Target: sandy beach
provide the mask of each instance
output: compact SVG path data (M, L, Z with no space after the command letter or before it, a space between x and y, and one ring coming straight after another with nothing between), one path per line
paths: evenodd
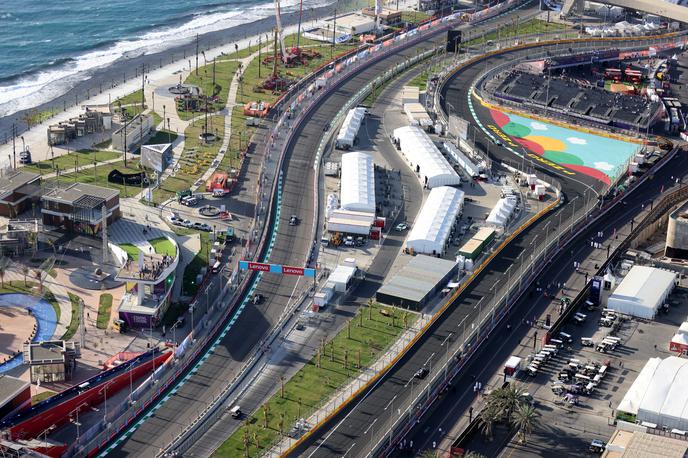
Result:
M44 137L46 126L77 115L82 111L80 107L87 104L94 105L103 104L139 89L141 85L140 70L145 65L150 83L188 67L188 61L195 53L196 43L192 42L159 53L121 60L105 68L96 71L90 79L80 83L63 95L34 108L38 112L57 108L60 113L30 130L39 129ZM199 50L204 51L207 61L223 53L233 53L236 43L240 50L258 42L258 36L271 31L275 25L275 17L269 17L257 21L223 30L209 33L199 37ZM12 124L16 124L18 136L24 135L27 141L26 124L22 119L29 110L24 110L0 119L0 165L7 161L8 154L12 151L11 140ZM344 10L350 10L361 4L361 0L353 0L344 2L335 2L327 6L303 10L302 29L309 27L320 18L334 14L335 7L340 14ZM298 20L298 11L281 16L285 34L296 33ZM22 142L17 139L20 149ZM139 78L134 77L138 72Z

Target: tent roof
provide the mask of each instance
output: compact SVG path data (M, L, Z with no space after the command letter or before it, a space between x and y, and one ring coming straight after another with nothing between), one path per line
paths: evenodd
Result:
M651 383L656 369L662 361L661 358L651 358L648 361L640 372L638 376L626 393L617 410L637 415L642 400L646 392L648 387Z
M464 192L455 188L445 186L441 186L436 188L432 189L425 202L408 237L408 243L412 243L415 241L424 240L440 244L444 244L448 237L453 223L462 207L464 198Z
M336 139L341 142L344 141L352 142L356 135L359 129L366 112L366 109L362 107L357 107L349 110Z
M615 300L635 303L638 306L655 310L659 307L660 303L666 291L671 289L675 280L675 274L671 272L655 268L643 266L633 266L629 272L624 278L609 299L611 303Z
M394 138L398 139L403 154L412 165L412 169L419 165L421 177L426 175L429 181L436 177L446 176L443 185L460 184L460 178L456 172L432 141L428 135L418 126L405 126L394 130Z
M362 152L347 153L342 155L341 180L341 193L340 200L342 208L349 210L375 212L376 205L375 194L374 171L372 155Z

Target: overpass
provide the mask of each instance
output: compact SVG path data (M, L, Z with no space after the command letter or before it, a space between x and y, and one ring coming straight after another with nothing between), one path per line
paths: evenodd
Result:
M688 23L688 8L662 0L606 0L599 2L612 6L616 6L651 14L684 23ZM572 12L582 12L584 0L565 0L561 12L562 15L566 17Z

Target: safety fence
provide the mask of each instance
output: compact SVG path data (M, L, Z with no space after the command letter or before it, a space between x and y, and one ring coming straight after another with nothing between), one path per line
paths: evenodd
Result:
M545 242L537 256L533 256L534 251L530 250L530 263L524 268L524 260L520 261L517 275L518 285L511 285L511 266L506 280L504 278L494 286L494 301L484 314L481 309L471 325L472 333L465 338L465 322L471 315L467 316L459 326L464 325L464 331L461 339L450 353L448 343L442 371L438 369L415 398L412 385L411 401L406 405L403 414L390 419L388 428L380 428L375 442L371 437L371 442L376 444L370 453L374 456L386 456L394 449L456 377L480 345L508 314L511 308L556 255L560 251L581 232L597 221L624 197L670 160L676 152L675 148L650 170L630 189L607 201L602 200L598 206L592 195L584 197L584 204L580 211L576 212L574 207L570 218L566 220L566 225L562 226L561 219L563 210L559 209L559 224L555 231L556 237L549 241L549 231L546 232ZM496 286L506 281L507 286L498 294ZM552 218L548 225L557 218Z

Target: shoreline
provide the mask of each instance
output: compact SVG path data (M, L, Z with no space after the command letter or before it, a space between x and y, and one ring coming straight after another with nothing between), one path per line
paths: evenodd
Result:
M78 83L64 94L42 104L0 118L0 145L5 146L12 143L12 124L15 124L17 138L28 130L23 117L32 112L56 110L57 114L38 124L32 125L32 129L55 123L67 112L84 104L108 103L107 97L113 100L120 96L130 93L140 88L140 69L143 64L148 68L147 75L162 71L172 74L188 66L187 61L195 57L196 42L192 41L154 54L122 59L94 72L91 77ZM226 47L232 44L238 44L240 50L248 47L249 39L253 45L257 42L257 37L271 31L275 23L274 15L256 21L205 34L199 36L199 50L204 51L208 60L221 54L235 51ZM310 26L312 22L332 14L336 8L342 13L340 2L335 1L328 5L303 11L302 30ZM282 14L283 29L287 32L296 28L298 21L298 11ZM360 6L361 0L348 0L345 5L347 11ZM134 77L138 72L139 78ZM94 99L100 99L97 103Z

